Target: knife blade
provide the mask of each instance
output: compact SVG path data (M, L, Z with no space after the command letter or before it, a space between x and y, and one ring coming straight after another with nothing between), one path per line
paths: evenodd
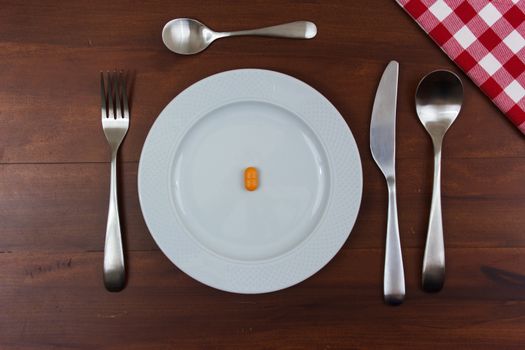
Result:
M380 80L373 105L370 130L370 145L372 156L385 177L388 188L388 204L384 278L383 286L385 302L393 305L402 304L405 294L405 282L401 248L399 233L396 197L395 162L395 140L397 93L399 69L399 63L392 60L387 66Z
M376 94L373 106L370 133L370 143L372 154L374 159L385 176L395 176L395 133L396 115L397 93L399 65L397 61L391 61L387 66L381 78Z

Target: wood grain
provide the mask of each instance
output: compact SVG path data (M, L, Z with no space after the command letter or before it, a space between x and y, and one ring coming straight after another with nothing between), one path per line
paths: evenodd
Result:
M341 252L326 268L298 286L280 292L261 295L239 295L218 291L200 284L174 268L160 252L131 252L129 286L120 294L105 293L100 277L102 253L49 253L5 254L3 259L1 299L3 305L2 332L2 347L13 345L29 348L39 345L50 347L115 349L120 348L144 349L149 348L282 348L286 349L309 348L402 348L417 349L422 347L449 348L462 345L470 348L489 347L520 348L523 333L525 305L522 292L525 282L525 275L516 272L516 267L525 264L524 249L453 249L448 250L449 262L455 267L449 271L446 289L441 294L429 295L419 290L419 271L414 263L420 258L418 249L406 249L408 298L403 306L398 308L387 307L380 302L382 292L376 287L382 273L382 251L378 249L359 249ZM21 314L19 310L30 310L31 314Z
M314 1L178 1L0 1L0 306L0 349L375 349L468 348L521 349L525 340L525 185L525 139L393 1ZM173 266L153 242L142 217L136 187L137 166L144 140L157 115L174 96L196 81L216 72L245 67L279 70L305 81L330 99L345 118L356 139L363 164L364 189L359 218L344 248L322 271L295 287L264 295L238 295L218 291L198 283ZM419 285L421 264L431 193L432 153L430 140L415 114L413 98L418 80L432 69L445 68L458 72L466 86L463 112L446 137L443 158L443 210L447 249L447 280L445 289L437 294L424 294ZM369 148L370 111L381 72L391 58L400 61L397 140L397 158L399 217L407 278L407 302L393 309L382 304L381 292L387 198L384 180L371 158ZM121 218L125 233L129 278L128 287L119 294L107 293L102 286L102 258L109 183L109 154L99 119L98 71L117 68L135 71L130 131L121 149L119 169ZM299 41L264 38L240 38L218 41L197 57L176 56L163 47L159 32L166 21L176 17L196 17L217 30L257 27L304 18L317 23L320 34L312 41Z

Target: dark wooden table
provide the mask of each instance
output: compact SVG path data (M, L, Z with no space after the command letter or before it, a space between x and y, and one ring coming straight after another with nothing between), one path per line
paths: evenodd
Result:
M525 341L525 147L524 138L461 72L465 88L465 108L445 139L443 162L443 208L447 253L447 279L444 291L428 295L420 289L420 271L430 203L432 166L431 142L415 114L413 98L417 82L425 73L438 68L457 69L394 1L171 1L0 1L0 349L95 349L278 348L283 349L388 348L523 348ZM190 84L219 71L247 67L273 69L302 79L329 98L346 119L358 143L363 163L364 191L360 216L344 248L324 269L301 284L285 290L263 295L237 295L215 290L198 283L173 266L153 242L141 214L137 194L137 169L141 148L150 127L165 105ZM408 294L404 305L392 308L382 303L382 280L387 198L384 181L369 152L369 126L372 103L380 74L391 58L400 61L397 142L399 216ZM99 71L114 68L135 70L131 127L120 151L121 217L125 233L129 281L122 293L106 293L102 281L102 263L109 183L109 152L100 124ZM242 38L219 41L199 56L183 57L170 53L161 42L160 32L165 22L175 17L194 17L219 30L261 26L305 18L318 23L319 35L311 42L260 38Z

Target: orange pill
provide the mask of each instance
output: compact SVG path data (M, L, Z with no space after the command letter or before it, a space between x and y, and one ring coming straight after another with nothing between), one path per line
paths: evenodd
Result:
M254 167L249 167L245 169L244 175L245 189L249 191L253 191L257 189L259 184L258 177L258 173L256 168Z

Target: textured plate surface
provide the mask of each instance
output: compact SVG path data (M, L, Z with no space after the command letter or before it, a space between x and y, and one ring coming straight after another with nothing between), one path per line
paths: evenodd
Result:
M253 69L243 69L220 73L199 81L178 95L161 113L148 134L140 159L138 180L141 208L150 232L161 249L176 266L200 282L222 290L241 293L264 293L288 287L308 278L328 263L345 242L357 217L362 193L362 171L357 147L348 126L333 105L317 91L299 80L277 72ZM243 170L250 166L257 167L261 186L252 193L243 188Z

